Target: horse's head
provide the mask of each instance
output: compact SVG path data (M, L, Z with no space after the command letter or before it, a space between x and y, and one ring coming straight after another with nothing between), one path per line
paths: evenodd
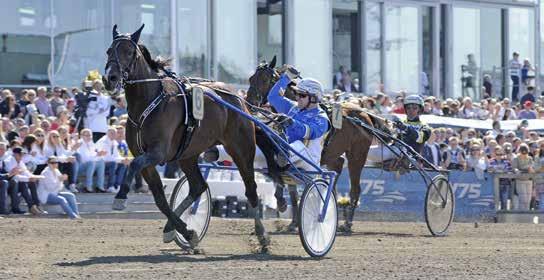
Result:
M112 90L122 85L123 81L128 80L134 70L137 61L142 55L141 51L138 45L138 43L142 29L144 28L144 23L136 32L130 34L120 34L117 30L117 25L114 25L113 30L113 40L107 51L107 61L105 69L105 74L103 77L103 82L107 90Z
M276 57L275 55L270 63L262 62L257 68L255 72L249 79L250 86L247 93L246 100L251 104L256 106L260 106L264 105L267 101L267 97L268 93L274 84L278 79L279 75L275 68L276 62Z

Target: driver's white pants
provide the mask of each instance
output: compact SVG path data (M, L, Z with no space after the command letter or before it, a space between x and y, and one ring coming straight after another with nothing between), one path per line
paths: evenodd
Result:
M372 145L369 150L368 154L367 159L373 162L378 163L392 159L397 158L397 157L387 146L386 148L383 144L379 144L377 145ZM398 155L400 152L396 146L390 146L393 150L397 151Z
M300 141L296 141L290 144L291 148L299 153L304 157L310 160L319 166L320 158L315 158L307 147ZM254 168L267 168L266 158L263 153L257 145L254 161ZM291 151L290 156L290 160L294 163L296 167L306 170L314 170L311 165L295 155ZM223 145L218 145L217 147L219 151L219 157L217 161L229 161L233 162L232 158L225 150Z

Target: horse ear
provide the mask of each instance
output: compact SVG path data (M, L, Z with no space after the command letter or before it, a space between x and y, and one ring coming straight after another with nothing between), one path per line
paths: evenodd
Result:
M114 40L118 35L119 37L119 34L117 30L117 26L116 23L113 27L113 29L112 34Z
M275 68L276 62L276 57L275 55L269 64L270 69L271 68Z
M142 24L142 26L135 32L130 36L132 41L135 43L138 43L141 33L141 32L143 29L145 25L146 24Z

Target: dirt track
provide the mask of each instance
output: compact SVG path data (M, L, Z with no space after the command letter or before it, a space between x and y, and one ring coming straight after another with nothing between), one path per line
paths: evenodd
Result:
M544 225L480 224L477 228L472 224L454 224L449 236L444 238L430 238L424 224L400 223L356 223L355 234L349 237L339 236L331 253L323 260L314 260L307 257L296 234L272 234L273 244L270 256L252 253L257 240L249 235L252 225L250 220L233 220L213 219L207 236L201 245L206 255L186 255L181 253L174 243L162 244L162 231L163 221L137 220L90 220L75 221L60 219L8 218L0 220L0 279L217 279L385 279L541 279L544 272ZM287 223L267 221L268 230L273 231Z

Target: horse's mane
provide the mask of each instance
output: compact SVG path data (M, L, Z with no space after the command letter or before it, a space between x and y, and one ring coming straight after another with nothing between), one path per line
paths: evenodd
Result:
M171 61L171 59L165 58L158 56L154 59L152 58L150 53L148 49L142 44L138 44L138 45L143 56L148 65L155 71L157 72L170 65Z

